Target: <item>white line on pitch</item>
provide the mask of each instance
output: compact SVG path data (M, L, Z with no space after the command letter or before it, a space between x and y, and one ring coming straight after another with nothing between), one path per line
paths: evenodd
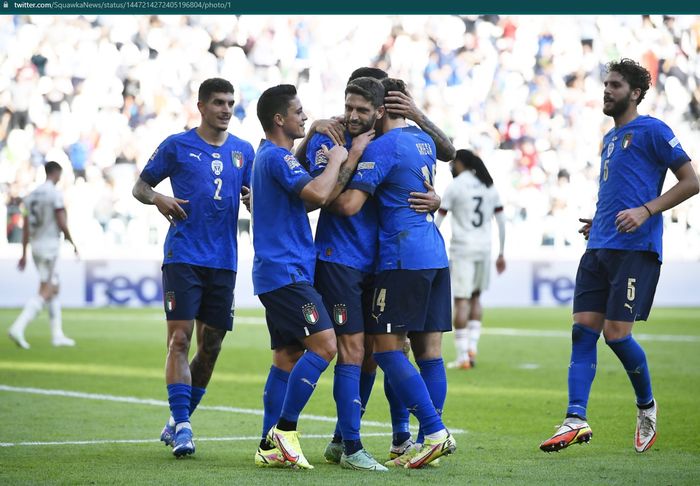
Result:
M0 447L35 446L77 445L126 444L138 444L159 443L160 439L116 439L114 440L86 440L64 441L46 441L42 442L36 441L10 442L0 442ZM219 442L242 441L259 441L261 436L239 436L237 437L197 437L196 442ZM328 439L328 434L304 434L304 439ZM373 433L362 433L363 437L382 437L391 436L392 434L388 432L380 433L377 432Z
M169 406L167 401L152 399L145 399L134 397L109 395L105 394L96 394L64 390L32 388L28 387L16 387L0 384L0 391L55 396L93 400L156 406L165 407ZM217 406L199 405L196 409L201 410L217 411L242 414L262 416L264 411L257 409L248 409L224 406ZM302 414L300 418L308 420L333 423L336 423L336 417ZM392 424L383 422L363 420L361 425L375 427L390 428ZM465 431L461 429L449 429L455 433L464 433Z

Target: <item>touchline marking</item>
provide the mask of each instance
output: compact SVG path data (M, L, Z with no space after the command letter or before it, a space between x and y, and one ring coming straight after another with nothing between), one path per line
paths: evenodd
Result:
M87 440L65 441L46 441L0 442L0 447L37 446L77 445L128 444L141 444L160 443L160 439L117 439L113 440ZM219 442L242 441L259 441L261 436L238 436L236 437L197 437L196 442ZM376 432L372 433L363 433L363 437L385 437L393 435L389 432ZM304 434L304 439L327 439L329 434Z
M134 397L109 395L105 394L96 394L64 390L32 388L30 387L17 387L0 384L0 391L53 396L60 396L64 397L113 402L155 406L164 407L169 407L168 402L163 400L149 399L145 399ZM217 406L199 405L196 409L201 410L217 411L262 416L264 411L257 409L248 409L224 406ZM300 418L314 421L335 423L337 418L333 417L302 414ZM391 424L383 422L362 420L362 425L374 427L391 428ZM464 429L449 429L455 433L465 433Z

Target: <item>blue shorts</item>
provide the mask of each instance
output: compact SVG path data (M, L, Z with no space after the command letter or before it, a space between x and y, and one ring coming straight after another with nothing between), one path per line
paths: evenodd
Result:
M323 298L324 305L332 320L336 335L354 334L365 331L365 323L369 315L371 299L373 291L373 274L368 274L347 266L340 264L317 260L315 269L314 286Z
M660 273L660 264L656 252L603 249L593 249L585 252L580 261L576 278L573 312L596 312L604 314L606 319L616 321L633 322L637 320L646 320L650 312Z
M389 270L380 272L376 277L373 295L372 310L373 319L367 323L366 334L385 334L411 332L446 332L452 329L450 276L448 268L423 270Z
M271 341L271 349L276 349L280 347L302 343L304 339L310 335L333 327L331 320L324 306L322 296L306 281L285 286L258 296L265 309L266 319Z
M180 263L170 263L162 265L162 275L165 313L167 321L196 319L212 327L229 331L233 328L234 298L234 290L236 278L236 271L212 268Z

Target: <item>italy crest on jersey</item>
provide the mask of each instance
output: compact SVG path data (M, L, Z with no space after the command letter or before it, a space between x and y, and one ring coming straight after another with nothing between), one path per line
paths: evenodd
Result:
M632 141L633 133L627 133L623 138L622 144L622 148L625 149L626 149L630 146Z
M614 150L614 142L610 142L607 147L607 157L609 158Z
M244 158L242 152L236 151L232 151L231 156L233 164L237 169L241 169L244 163Z
M211 168L215 175L218 176L222 173L223 169L223 162L220 160L216 159L211 161Z
M174 291L169 291L165 293L165 308L167 312L171 312L174 311L176 306L175 293Z
M334 311L334 319L336 323L340 326L344 325L347 321L347 308L345 304L336 304L333 309Z
M319 318L319 313L314 303L308 303L302 306L302 310L305 319L307 323L313 325L317 323Z

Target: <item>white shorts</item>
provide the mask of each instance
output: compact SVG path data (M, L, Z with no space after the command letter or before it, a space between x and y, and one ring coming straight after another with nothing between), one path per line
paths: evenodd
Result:
M39 275L41 283L50 283L57 286L59 282L57 273L55 267L56 267L57 257L46 257L33 253L33 259Z
M461 256L451 255L450 262L450 269L452 292L454 298L471 298L474 291L483 291L488 288L490 276L490 254L481 254L483 255L465 256Z

